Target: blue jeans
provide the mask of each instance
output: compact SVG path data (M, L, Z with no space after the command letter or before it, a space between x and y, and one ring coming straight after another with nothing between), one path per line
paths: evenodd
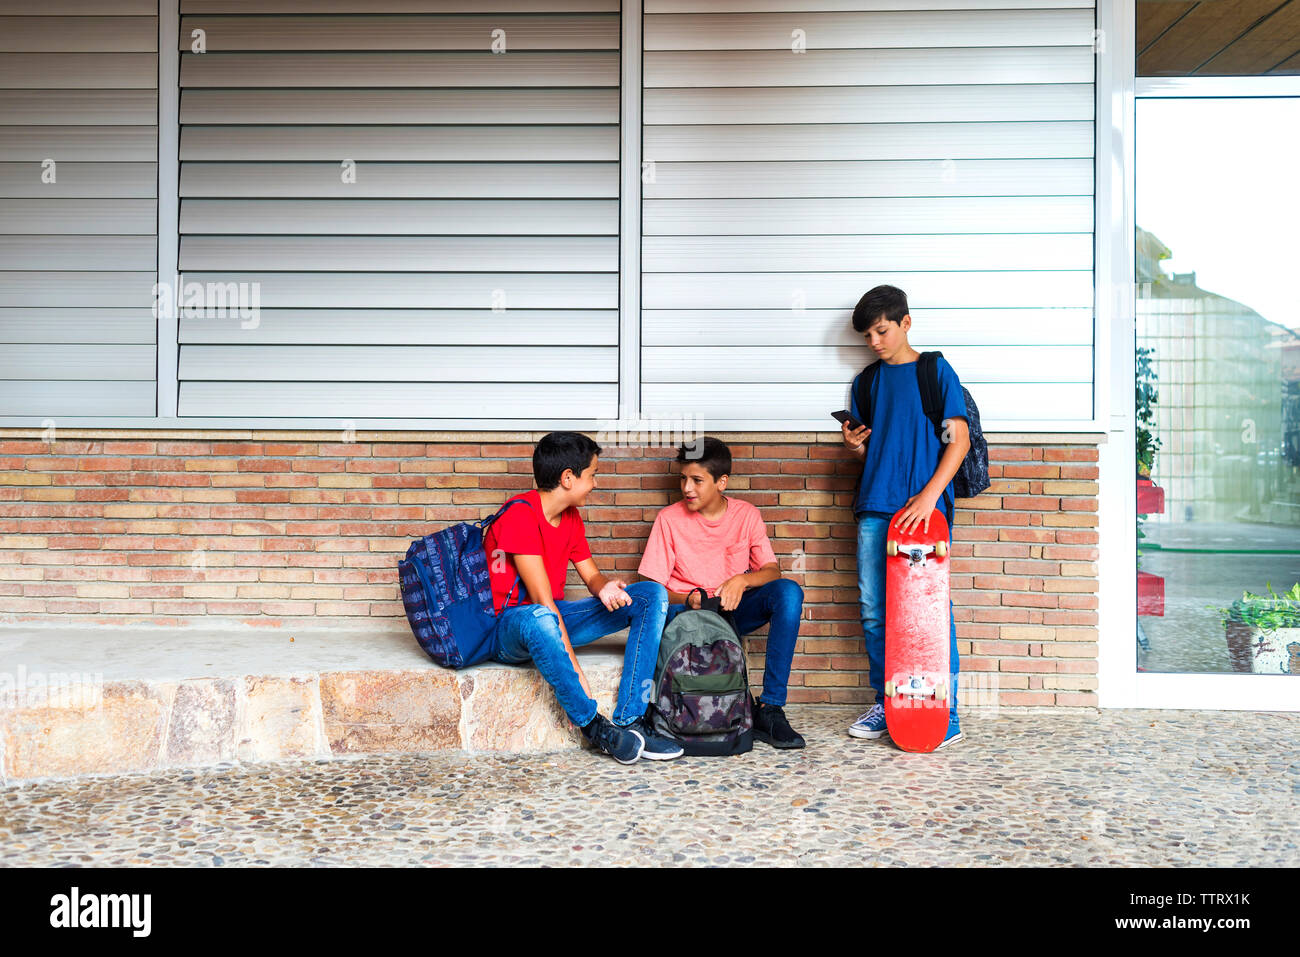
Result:
M574 649L603 637L630 627L620 685L612 722L623 727L644 715L653 692L653 679L668 602L664 586L652 581L639 581L626 586L633 603L610 612L597 597L575 601L563 600L555 602ZM597 702L586 693L564 646L556 614L542 604L527 604L504 609L497 618L495 661L514 665L532 660L550 686L572 723L582 728L597 715Z
M784 706L787 694L787 686L802 613L803 590L794 580L780 578L758 587L746 589L732 615L737 630L742 636L770 623L765 660L763 691L760 700L764 703L779 707ZM666 620L671 621L676 615L685 610L686 605L671 605Z
M886 606L886 543L892 513L866 511L858 515L857 555L860 614L869 662L869 682L875 693L877 703L884 703L885 612ZM950 600L950 723L957 722L957 679L959 668L954 619Z

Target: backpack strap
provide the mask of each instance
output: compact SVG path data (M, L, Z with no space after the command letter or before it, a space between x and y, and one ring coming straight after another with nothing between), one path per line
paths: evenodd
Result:
M932 423L936 435L942 442L943 430L943 405L938 376L937 360L943 356L941 351L930 351L921 353L917 363L917 380L922 402L923 412ZM955 502L949 499L946 487L942 498L945 508L945 516L951 526Z
M519 503L525 504L532 510L531 502L523 498L513 498L506 501L495 514L477 523L481 529L486 530L493 523L502 516L509 506ZM511 606L511 601L515 596L515 589L521 585L522 581L521 577L517 574L516 579L506 597L501 610L505 610ZM519 600L516 604L522 603L523 589L518 596Z
M858 388L855 394L857 407L863 424L871 429L874 412L873 385L879 370L879 359L877 361L865 366L858 379Z

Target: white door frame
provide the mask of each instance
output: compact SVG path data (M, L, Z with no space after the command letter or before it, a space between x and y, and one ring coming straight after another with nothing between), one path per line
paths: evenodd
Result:
M1300 679L1283 675L1138 673L1136 669L1136 582L1135 403L1134 399L1136 286L1134 181L1135 165L1135 105L1137 96L1300 96L1300 77L1222 77L1136 78L1135 0L1098 0L1097 113L1097 382L1098 418L1109 418L1109 434L1099 451L1100 495L1099 630L1099 705L1103 707L1276 711L1300 711Z

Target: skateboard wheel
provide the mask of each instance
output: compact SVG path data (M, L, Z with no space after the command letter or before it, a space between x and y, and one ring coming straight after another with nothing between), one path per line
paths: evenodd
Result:
M898 553L898 542L894 540L887 540L886 547L886 552L887 556L892 557L896 556Z
M884 687L884 692L887 697L893 697L895 692L895 684L891 681L886 681Z
M940 541L935 543L935 554L941 558L946 556L947 552L947 543L944 541Z
M948 691L946 682L936 688L936 696L939 701L947 701Z

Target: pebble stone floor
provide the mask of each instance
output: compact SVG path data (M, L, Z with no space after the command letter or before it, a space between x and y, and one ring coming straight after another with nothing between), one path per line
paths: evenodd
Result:
M0 789L0 863L4 865L381 866L438 865L1001 865L1244 866L1300 864L1298 714L1137 711L967 716L965 741L933 755L904 754L887 742L850 739L844 731L859 710L794 706L787 713L809 741L806 751L777 751L758 742L751 754L730 759L691 758L626 766L584 750L529 756L451 752L244 765L13 785Z

